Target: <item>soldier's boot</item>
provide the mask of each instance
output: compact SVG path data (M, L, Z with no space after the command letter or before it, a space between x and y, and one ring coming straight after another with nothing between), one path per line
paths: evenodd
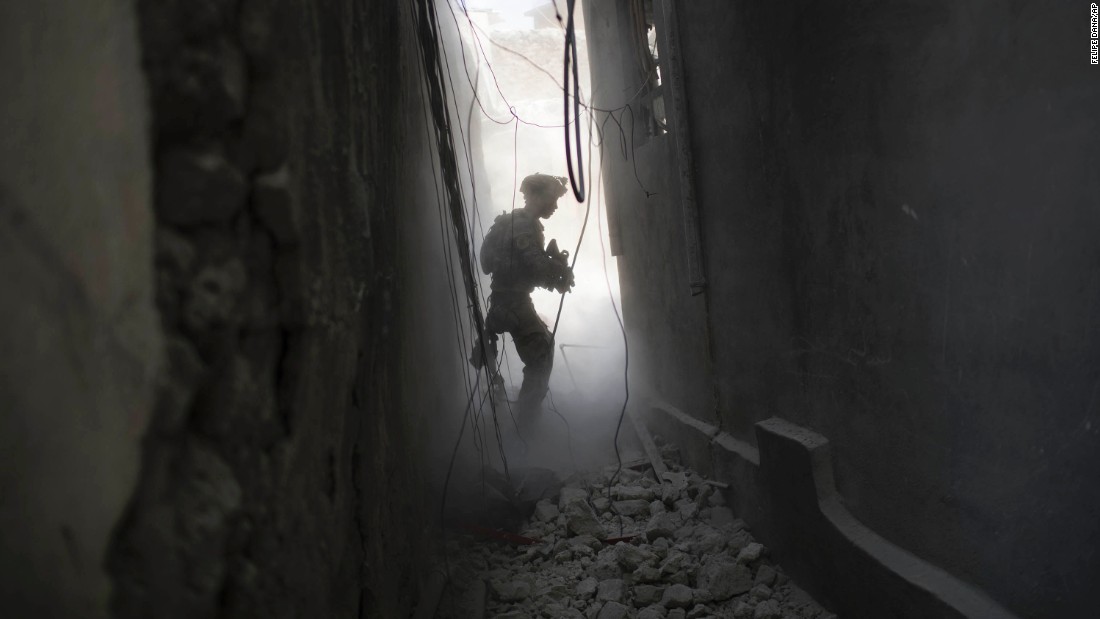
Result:
M497 405L503 405L507 400L508 396L504 380L500 374L494 371L490 380L490 387L492 391L492 396Z
M497 334L491 332L486 334L485 339L479 336L472 350L469 361L475 369L480 370L484 367L486 362L488 362L492 374L499 376L496 372L495 364L497 356L497 344L498 338ZM484 345L484 352L482 349Z

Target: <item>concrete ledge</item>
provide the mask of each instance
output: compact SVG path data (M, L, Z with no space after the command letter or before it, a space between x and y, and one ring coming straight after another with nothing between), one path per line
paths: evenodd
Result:
M819 434L776 417L755 424L758 449L663 402L653 401L645 420L660 426L663 434L687 450L682 454L688 463L731 485L730 503L790 574L825 606L844 617L951 618L1011 619L1016 617L974 587L886 540L858 521L845 507L834 482L829 441Z

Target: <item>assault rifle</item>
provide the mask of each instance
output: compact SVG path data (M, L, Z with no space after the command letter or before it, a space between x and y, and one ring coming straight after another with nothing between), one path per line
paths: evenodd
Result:
M560 267L553 283L548 287L561 293L567 292L575 284L573 272L569 265L569 252L558 248L556 239L552 239L546 247L547 254L555 264Z

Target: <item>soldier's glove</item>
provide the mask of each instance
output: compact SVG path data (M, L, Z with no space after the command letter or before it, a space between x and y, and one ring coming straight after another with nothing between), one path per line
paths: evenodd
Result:
M569 253L565 250L559 250L556 239L550 241L547 247L547 255L549 256L554 267L549 284L548 288L562 293L566 292L575 285L574 275L568 261Z
M554 290L560 293L568 292L575 284L575 277L572 268L567 266L563 266L557 275L552 286Z
M564 283L565 291L569 290L575 286L575 278L573 270L571 267L567 267L564 278Z

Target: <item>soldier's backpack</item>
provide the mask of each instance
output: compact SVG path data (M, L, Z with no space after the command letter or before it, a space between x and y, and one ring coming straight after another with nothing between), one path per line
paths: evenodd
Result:
M508 258L508 254L510 250L509 234L510 222L507 212L497 216L493 224L484 238L480 252L480 262L483 273L491 274L498 270L501 263Z

